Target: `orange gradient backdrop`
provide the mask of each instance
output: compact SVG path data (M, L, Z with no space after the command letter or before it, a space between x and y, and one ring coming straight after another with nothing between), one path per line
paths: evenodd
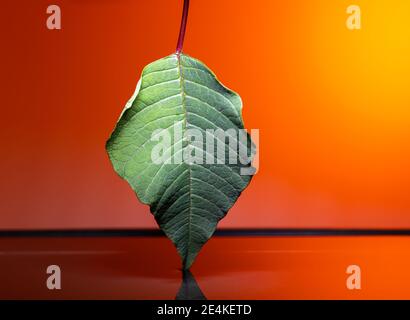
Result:
M220 227L410 228L410 2L406 0L354 0L362 8L362 30L351 31L346 28L346 9L353 1L333 0L246 1L230 0L192 0L184 51L206 63L227 86L240 93L244 102L244 117L246 128L260 128L260 171ZM2 147L0 151L0 228L108 228L154 227L155 223L146 206L140 204L126 183L116 176L105 153L104 145L125 103L131 95L143 67L148 63L174 52L183 0L117 0L15 1L5 0L0 3L1 124ZM46 7L56 3L62 8L62 31L51 31L46 28Z

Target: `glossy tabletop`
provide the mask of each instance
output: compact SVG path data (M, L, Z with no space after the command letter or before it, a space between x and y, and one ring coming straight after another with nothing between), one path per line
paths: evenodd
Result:
M180 269L180 260L172 244L164 237L102 237L0 237L0 299L178 299L191 298L224 299L371 299L375 298L398 299L410 298L410 237L402 236L249 236L213 237L198 256L189 274L183 275ZM61 268L61 290L48 290L47 285L47 268L52 264ZM347 283L350 275L346 271L351 264L360 268L361 290L348 290Z

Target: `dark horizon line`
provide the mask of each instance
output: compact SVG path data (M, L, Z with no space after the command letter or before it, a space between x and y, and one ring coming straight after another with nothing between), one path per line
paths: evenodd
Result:
M355 229L309 228L230 228L226 229L217 229L213 236L226 237L232 237L243 236L254 237L263 236L267 237L272 236L410 236L410 229ZM22 230L13 229L11 230L0 230L0 237L162 237L166 235L160 229L52 229Z

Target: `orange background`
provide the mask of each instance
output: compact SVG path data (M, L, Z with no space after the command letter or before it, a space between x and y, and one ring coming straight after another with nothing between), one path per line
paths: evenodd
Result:
M246 128L260 128L260 171L220 227L311 227L410 228L410 85L410 2L406 0L359 0L353 2L362 8L362 31L351 31L346 28L346 9L353 1L332 0L249 1L227 0L192 0L184 51L206 63L226 85L239 93L244 101L244 117ZM104 145L125 103L132 94L142 69L147 63L172 53L175 47L182 6L181 0L154 0L146 1L124 0L18 1L5 0L0 3L1 50L0 55L1 114L0 185L0 229L20 228L153 227L155 223L146 206L140 204L127 184L114 173L104 149ZM46 29L46 7L56 3L62 8L62 31Z

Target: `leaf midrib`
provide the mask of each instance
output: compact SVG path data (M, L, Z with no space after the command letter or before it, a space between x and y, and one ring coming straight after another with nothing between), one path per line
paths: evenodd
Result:
M189 255L189 251L191 240L191 232L192 234L191 226L192 204L192 178L191 165L187 163L188 167L189 177L188 176L189 184L189 197L188 220L188 237L184 265L184 269L186 266L188 261ZM183 72L182 71L181 54L176 54L180 83L181 96L182 100L181 102L184 113L184 133L187 129L187 122L188 114L186 104L186 97L185 92ZM187 146L188 148L190 144L190 139L188 139Z

